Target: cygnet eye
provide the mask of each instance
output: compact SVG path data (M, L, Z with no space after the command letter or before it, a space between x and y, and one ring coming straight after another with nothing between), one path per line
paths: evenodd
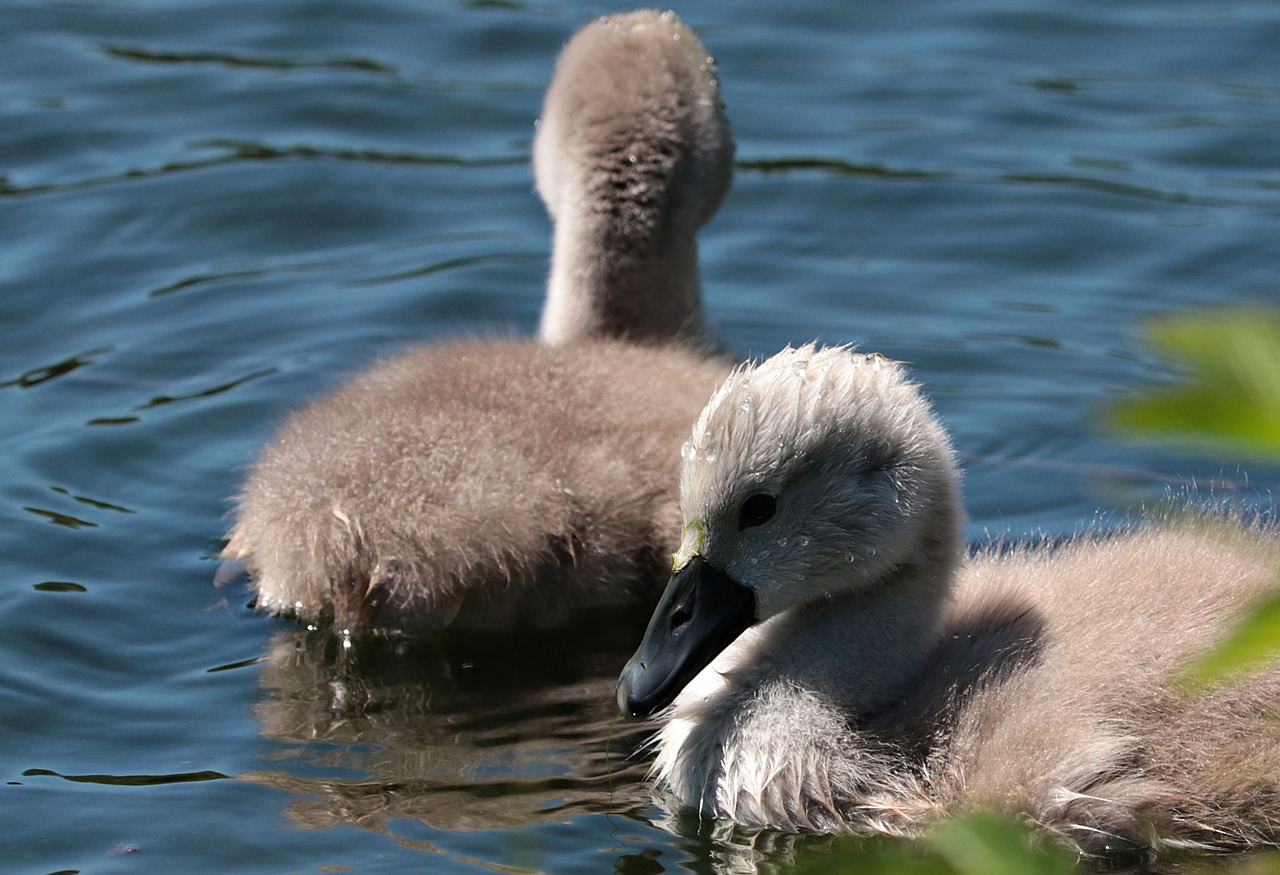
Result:
M748 497L742 504L739 517L738 526L740 531L766 523L775 515L777 503L776 496L766 493L757 493Z

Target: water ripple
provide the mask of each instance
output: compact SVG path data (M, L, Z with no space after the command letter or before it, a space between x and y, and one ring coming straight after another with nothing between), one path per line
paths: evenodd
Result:
M363 287L391 283L409 279L414 279L444 271L483 264L507 262L512 263L542 263L545 258L507 253L494 253L485 255L467 256L448 259L407 270L363 279L349 281L343 284L347 287Z
M109 57L146 63L191 64L214 64L222 66L276 70L319 69L339 69L395 76L398 70L392 65L364 58L342 57L316 60L261 56L251 56L223 52L201 51L191 52L157 51L108 43L101 47Z
M64 359L53 364L30 369L15 378L0 381L0 389L11 387L29 388L66 375L82 367L95 363L95 357L115 351L113 347L107 346L91 349Z
M268 367L208 388L178 395L157 395L134 409L140 411L174 403L211 397L227 392L253 380L274 374L279 370L274 367Z
M49 486L50 490L58 494L68 497L77 502L99 510L106 510L124 514L134 514L138 512L126 507L81 495L77 495L62 487L56 486Z
M21 773L25 777L56 777L70 782L118 786L152 786L229 779L227 775L211 770L206 770L195 772L154 775L122 775L100 774L66 775L48 769L30 768Z
M860 164L843 160L811 157L744 160L736 163L737 170L755 171L767 174L791 172L817 171L837 176L857 176L896 180L944 181L965 184L988 185L1027 184L1084 189L1128 198L1184 205L1219 207L1257 206L1257 201L1196 195L1080 174L1021 172L988 175L946 171L935 171L912 168L893 168L878 164ZM1269 185L1252 185L1251 190L1270 191Z
M273 276L286 275L294 275L311 272L328 272L359 263L351 259L338 260L330 259L321 261L276 267L267 267L196 274L151 290L147 293L147 297L156 298L206 285L222 282L246 280L258 280Z
M156 395L132 409L139 412L171 404L214 397L223 394L251 381L277 373L279 369L275 367L261 369L219 384L187 393L172 395ZM95 426L111 426L136 424L142 421L140 416L134 415L96 417L86 421L86 425Z
M218 149L224 152L207 158L167 162L157 167L131 168L115 173L67 181L21 186L11 184L6 177L0 176L0 197L22 197L75 191L206 169L243 162L294 160L314 161L326 160L376 164L413 165L439 167L485 168L523 165L529 162L528 154L474 158L452 155L431 155L409 152L391 152L374 149L354 149L323 147L305 145L275 146L255 141L217 139L196 141L188 145L192 149Z
M932 179L949 180L957 177L949 171L931 171L915 169L890 168L880 164L861 164L839 159L815 157L774 158L736 161L736 169L747 171L757 171L769 174L782 172L816 170L840 176L869 176L896 179Z
M34 515L44 518L56 525L71 529L90 528L96 528L99 524L56 511L26 505L23 510Z
M1185 205L1220 207L1243 206L1246 202L1228 198L1194 195L1184 192L1166 191L1153 187L1137 185L1080 175L1053 173L1010 173L996 177L998 181L1020 184L1059 186L1087 189L1106 194Z
M39 583L33 584L33 589L43 592L71 592L82 593L88 591L87 587L78 583L67 581L44 581Z

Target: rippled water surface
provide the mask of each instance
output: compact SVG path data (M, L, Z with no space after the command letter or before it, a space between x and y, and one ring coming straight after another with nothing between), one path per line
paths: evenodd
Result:
M373 359L408 344L464 334L533 331L541 301L550 230L527 169L533 124L557 49L577 26L610 9L577 2L18 2L0 10L0 374L0 651L0 856L9 872L617 872L719 871L739 852L695 823L661 823L643 784L644 759L628 759L645 730L611 726L613 677L637 639L644 618L591 618L566 633L425 642L344 652L333 640L251 612L243 584L215 587L213 559L242 469L288 411ZM1271 0L1231 2L752 2L690 2L678 10L716 54L739 147L735 188L701 240L708 309L723 340L745 354L766 354L792 341L852 342L915 363L965 458L971 535L1069 532L1195 482L1213 493L1268 506L1280 472L1220 455L1184 456L1103 434L1094 415L1104 401L1173 374L1134 340L1145 318L1171 310L1280 299L1280 8Z

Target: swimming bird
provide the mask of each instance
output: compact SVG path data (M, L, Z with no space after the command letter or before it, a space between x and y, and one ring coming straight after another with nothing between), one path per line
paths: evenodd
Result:
M583 28L561 51L533 146L536 186L555 222L552 264L539 340L463 340L409 351L385 361L290 418L250 468L223 557L247 566L261 608L339 627L428 631L447 627L557 624L573 609L656 599L674 542L678 451L689 424L730 365L711 354L702 311L696 247L697 229L714 214L730 183L734 148L713 63L696 35L672 14L640 12L601 19Z
M702 411L682 452L680 500L684 524L674 572L637 651L618 680L618 706L629 716L661 715L653 774L666 796L709 817L783 831L916 834L952 812L996 808L1034 822L1087 855L1113 857L1177 848L1235 849L1277 841L1280 820L1280 672L1273 668L1194 697L1176 683L1180 670L1224 635L1249 605L1280 582L1280 542L1267 524L1189 515L1152 522L1119 533L1083 535L1056 545L1007 544L965 555L958 468L947 433L902 365L844 347L820 349L810 345L734 371Z

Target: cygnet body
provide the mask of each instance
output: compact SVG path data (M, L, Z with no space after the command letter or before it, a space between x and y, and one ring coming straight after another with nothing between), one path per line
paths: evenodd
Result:
M223 556L247 566L261 608L352 629L366 627L420 631L462 625L551 624L573 609L655 598L674 543L678 449L692 419L729 366L710 355L701 302L695 233L716 210L731 180L733 145L710 58L694 33L671 14L637 12L592 22L565 45L549 88L533 151L537 187L555 222L552 264L539 340L466 340L415 350L388 360L292 417L251 467Z
M1054 548L1012 545L964 557L956 462L944 430L901 366L879 357L806 346L734 372L704 409L683 452L681 492L684 532L671 582L618 686L619 706L630 716L664 712L653 772L679 804L744 825L785 830L913 834L955 811L990 806L1023 816L1100 858L1177 846L1234 849L1276 841L1280 814L1280 673L1270 669L1201 696L1183 694L1175 681L1181 668L1221 638L1252 602L1276 585L1280 553L1273 530L1229 519L1175 518L1122 533L1075 539Z

